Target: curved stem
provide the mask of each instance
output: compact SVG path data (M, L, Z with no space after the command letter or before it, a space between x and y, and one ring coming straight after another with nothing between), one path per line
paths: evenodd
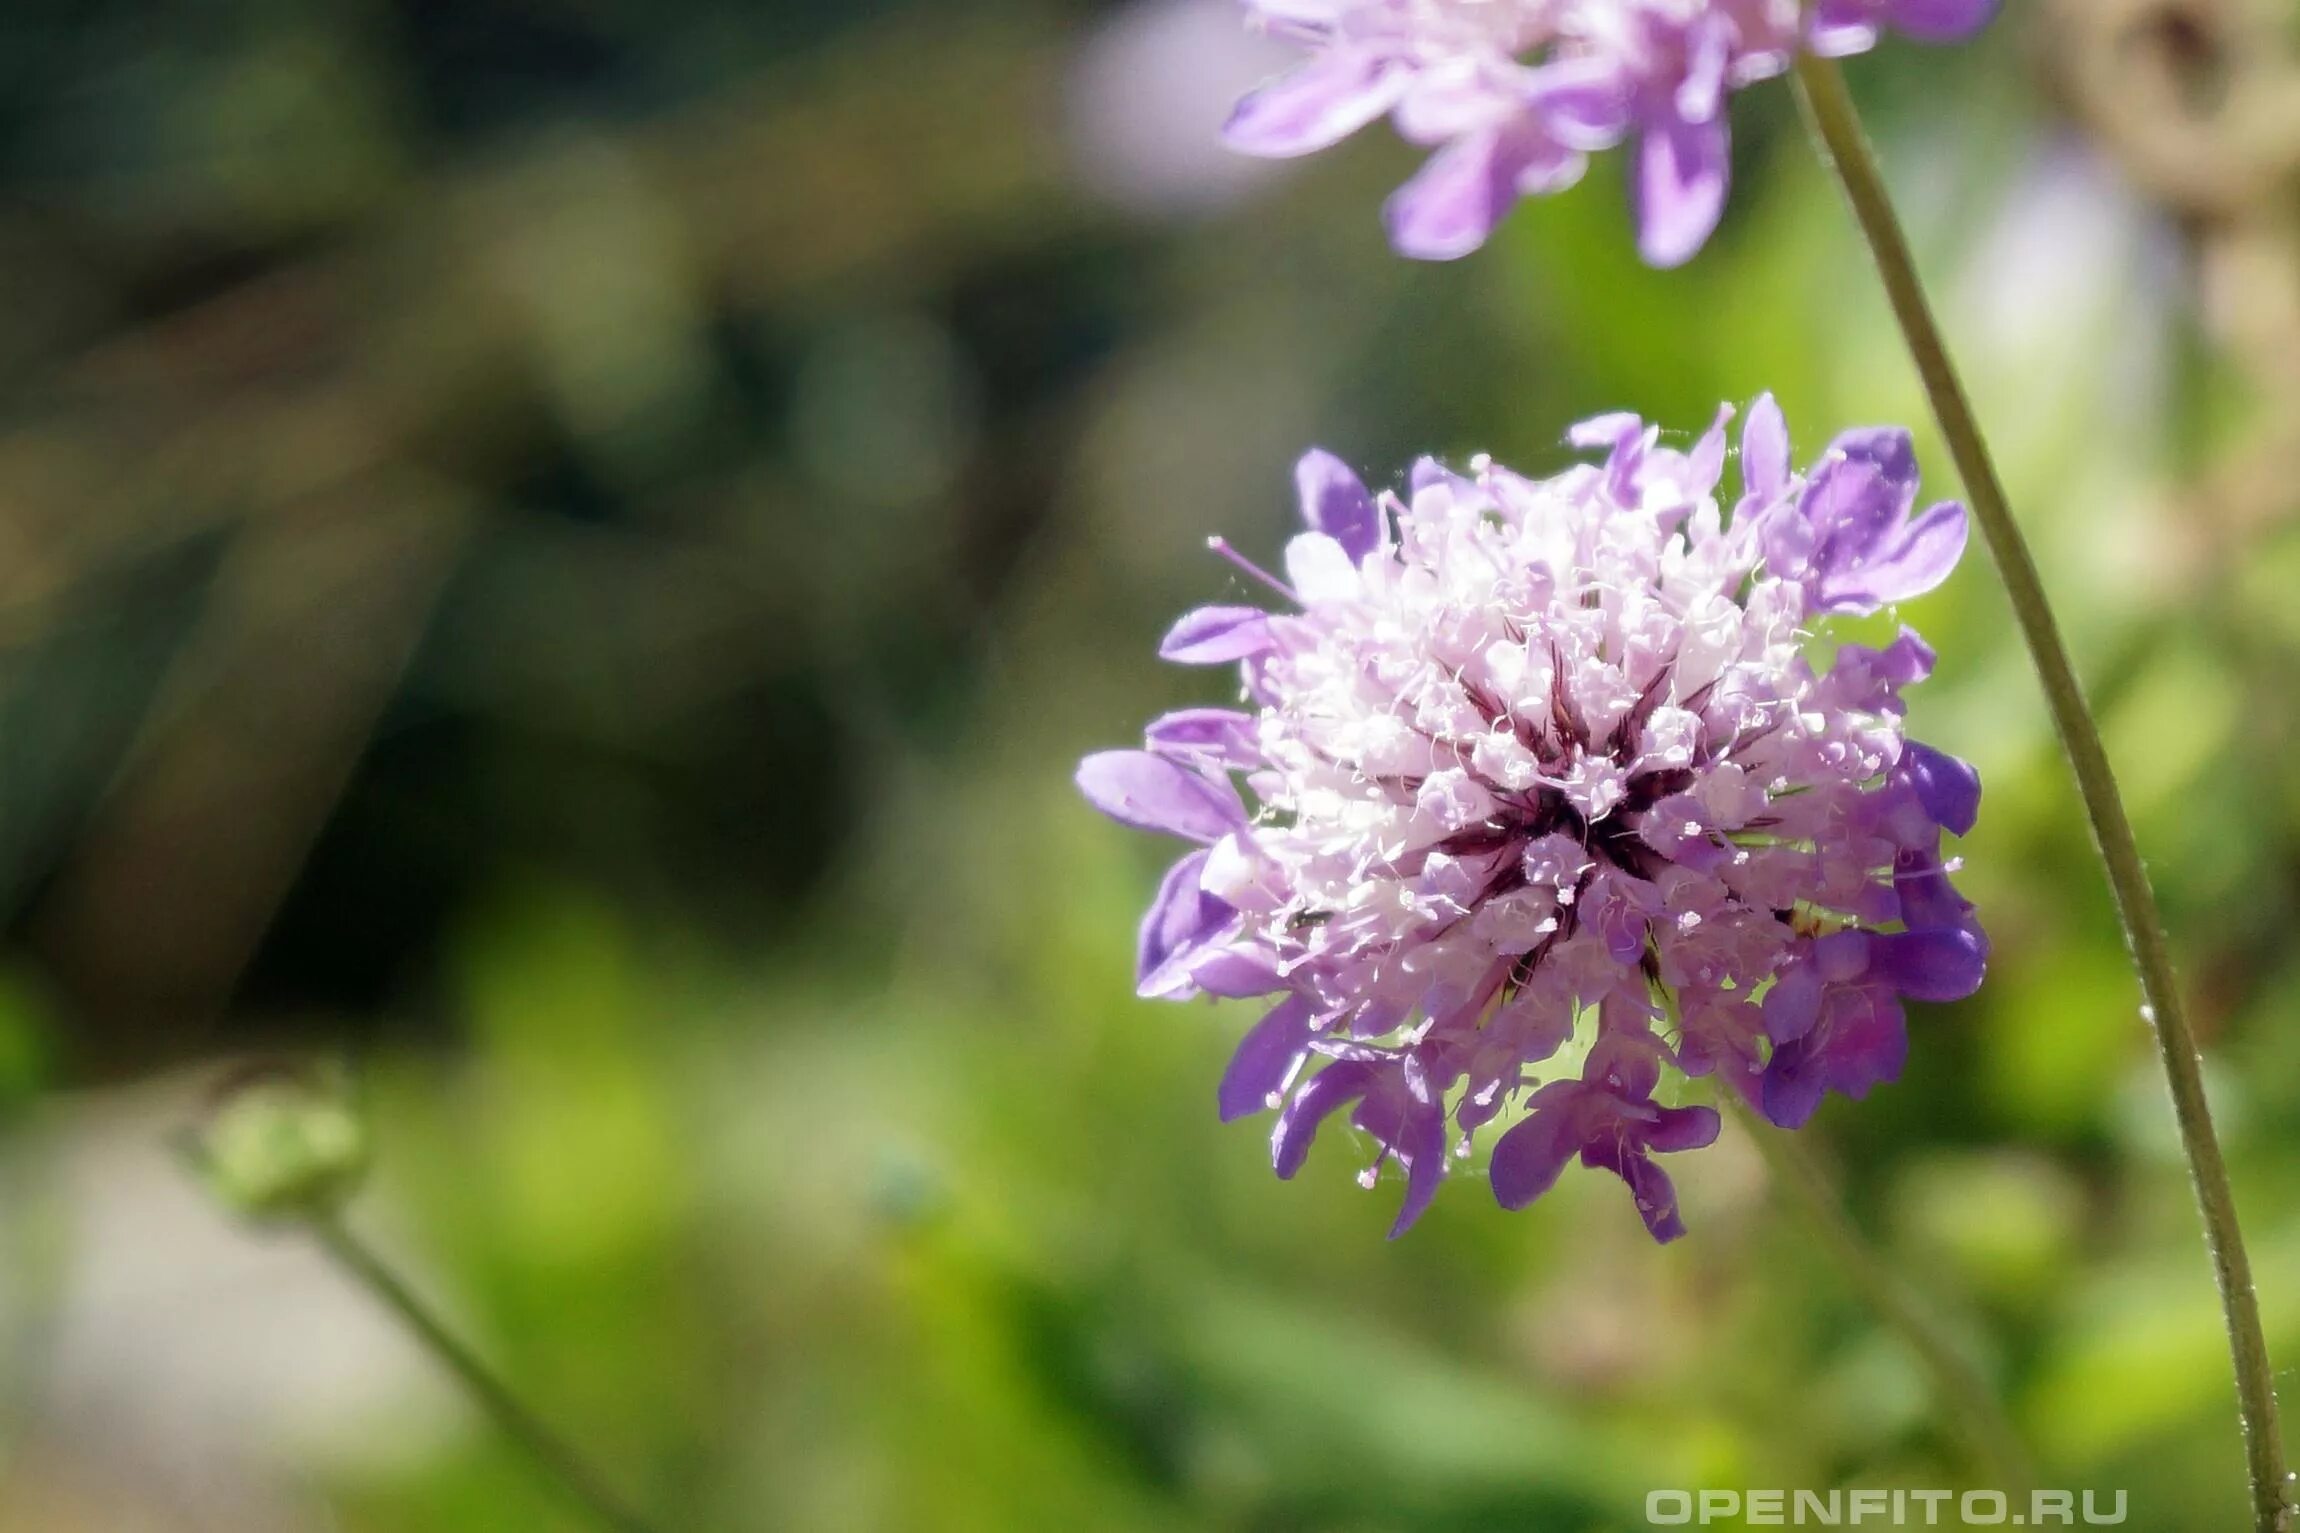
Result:
M312 1232L325 1251L344 1271L386 1306L440 1363L449 1370L506 1435L516 1442L599 1523L615 1533L655 1533L650 1524L622 1503L578 1451L557 1435L470 1347L463 1343L377 1254L334 1217L319 1217L311 1223Z
M1805 54L1795 66L1797 94L1824 159L1836 173L1858 221L1970 499L1970 508L1995 561L2072 767L2135 965L2188 1161L2224 1312L2238 1387L2256 1533L2289 1533L2292 1515L2271 1368L2252 1277L2229 1179L2205 1091L2198 1047L2179 997L2161 917L2107 756L2025 540L2009 510L2006 494L1924 293L1914 262L1841 72L1832 61Z
M1930 1308L1870 1244L1846 1211L1836 1188L1799 1139L1762 1120L1729 1088L1715 1093L1762 1153L1778 1187L1788 1194L1864 1303L1910 1347L1931 1378L1939 1405L1994 1487L2024 1502L2035 1481L2028 1454L1991 1385Z

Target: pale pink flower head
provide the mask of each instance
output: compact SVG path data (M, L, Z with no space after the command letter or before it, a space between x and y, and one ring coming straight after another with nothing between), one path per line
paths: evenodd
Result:
M1449 260L1478 249L1518 198L1560 190L1579 179L1591 152L1628 144L1630 188L1642 255L1655 266L1679 265L1698 251L1720 219L1730 181L1729 99L1733 91L1784 71L1800 48L1832 56L1866 51L1886 28L1936 43L1967 37L1991 19L1998 0L1820 0L1802 20L1800 0L1243 0L1251 23L1305 46L1308 59L1242 100L1224 135L1232 147L1251 154L1284 157L1314 152L1387 115L1406 139L1436 151L1422 170L1390 199L1385 215L1394 248L1411 257Z
M1401 494L1373 495L1340 459L1313 450L1295 475L1306 528L1286 549L1283 580L1220 548L1285 602L1200 608L1174 625L1162 653L1176 662L1237 667L1243 706L1187 709L1153 721L1141 748L1088 756L1077 777L1089 801L1119 820L1196 843L1167 875L1141 930L1137 984L1147 997L1272 997L1219 1086L1225 1119L1275 1109L1274 1164L1292 1176L1322 1124L1339 1112L1372 1146L1406 1176L1400 1231L1429 1204L1449 1164L1489 1139L1493 1190L1511 1208L1533 1199L1572 1158L1623 1177L1656 1238L1682 1233L1670 1182L1651 1157L1700 1147L1718 1131L1713 1107L1671 1102L1686 1077L1714 1077L1787 1127L1804 1123L1829 1089L1856 1097L1897 1075L1907 1048L1901 1001L1961 998L1980 983L1987 948L1940 844L1972 827L1980 784L1967 766L1905 737L1901 691L1930 673L1934 655L1911 631L1881 649L1842 643L1826 667L1811 658L1816 624L1920 595L1947 577L1964 545L1962 507L1917 508L1915 464L1904 432L1847 432L1808 473L1793 473L1781 412L1764 397L1740 434L1740 496L1722 500L1730 409L1685 449L1628 415L1587 421L1571 438L1604 458L1537 480L1480 459L1463 475L1424 459Z

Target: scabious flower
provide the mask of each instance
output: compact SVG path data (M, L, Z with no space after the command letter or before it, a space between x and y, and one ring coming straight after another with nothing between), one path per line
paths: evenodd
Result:
M1190 708L1152 721L1142 748L1089 755L1076 777L1092 804L1123 822L1197 843L1166 875L1139 933L1138 988L1146 998L1269 997L1218 1087L1224 1120L1275 1109L1274 1166L1292 1177L1324 1121L1339 1112L1378 1149L1364 1182L1395 1161L1406 1178L1399 1233L1429 1205L1449 1160L1488 1140L1493 1193L1514 1209L1545 1191L1572 1157L1622 1177L1657 1240L1682 1234L1673 1187L1654 1157L1706 1146L1720 1127L1712 1106L1670 1105L1664 1076L1715 1076L1779 1125L1801 1126L1830 1089L1855 1098L1899 1074L1907 1049L1902 1002L1960 999L1982 981L1986 942L1942 855L1942 835L1972 828L1980 786L1969 766L1905 737L1901 690L1928 675L1935 656L1910 630L1880 648L1845 642L1820 666L1809 642L1820 619L1869 612L1937 586L1963 552L1965 509L1948 502L1917 512L1917 470L1906 433L1872 429L1842 435L1808 474L1794 473L1783 416L1768 396L1753 405L1740 439L1738 502L1720 501L1730 408L1686 451L1625 414L1583 423L1570 440L1605 457L1538 481L1480 459L1465 476L1423 459L1403 495L1373 495L1337 457L1312 450L1295 472L1306 530L1288 544L1283 583L1215 545L1285 597L1284 609L1218 605L1188 613L1163 641L1168 660L1239 668L1245 708Z
M1590 153L1631 143L1630 186L1642 253L1654 266L1678 265L1696 253L1719 221L1730 180L1728 97L1737 89L1785 71L1800 48L1831 57L1867 51L1885 28L1939 43L1967 37L1991 19L1998 0L1819 0L1806 11L1800 0L1242 0L1253 23L1310 48L1309 60L1243 99L1225 131L1232 148L1278 158L1314 152L1387 114L1405 139L1437 150L1424 168L1392 197L1385 211L1392 243L1402 254L1423 259L1453 259L1478 249L1517 198L1561 190L1580 178Z

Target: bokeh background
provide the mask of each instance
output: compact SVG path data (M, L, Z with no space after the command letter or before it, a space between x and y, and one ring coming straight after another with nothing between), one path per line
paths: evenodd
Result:
M1423 450L1554 470L1570 420L1624 406L1695 432L1720 401L1776 390L1806 452L1850 422L1917 423L1937 488L1952 484L1869 271L1779 87L1741 98L1737 198L1719 239L1682 273L1634 264L1615 160L1450 268L1389 256L1374 207L1413 161L1384 131L1288 167L1230 159L1212 137L1230 98L1280 62L1219 0L355 0L25 1L0 16L0 1517L8 1532L573 1529L583 1524L305 1240L239 1228L186 1177L171 1145L250 1060L350 1061L378 1163L351 1219L668 1529L1595 1531L1639 1527L1650 1487L1983 1484L1909 1350L1874 1318L1738 1135L1678 1165L1692 1238L1654 1249L1617 1183L1582 1173L1517 1217L1463 1181L1400 1243L1344 1134L1280 1185L1257 1126L1215 1124L1211 1092L1244 1015L1133 999L1131 934L1164 848L1091 815L1067 785L1073 761L1217 683L1152 659L1172 614L1238 588L1202 543L1216 529L1266 558L1287 532L1291 459L1316 440L1384 480ZM2198 1012L2275 1343L2300 1359L2300 773L2300 449L2300 41L2276 0L2020 0L1975 48L1890 47L1851 70L2108 730ZM2050 1484L2129 1491L2134 1527L2228 1528L2244 1504L2225 1345L2149 1039L2040 698L1981 556L1909 612L1943 657L1912 718L1988 781L1966 880L1997 940L1987 988L1918 1017L1908 1078L1808 1132L1862 1228L1995 1380Z

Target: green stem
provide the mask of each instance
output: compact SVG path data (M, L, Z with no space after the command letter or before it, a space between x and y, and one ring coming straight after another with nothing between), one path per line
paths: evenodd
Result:
M1837 175L1864 236L1970 499L1970 508L2000 573L2075 777L2131 953L2169 1087L2219 1289L2236 1374L2256 1533L2290 1533L2291 1515L2271 1366L2234 1198L2205 1091L2199 1050L2176 986L2164 927L2108 758L2026 543L1927 300L1911 253L1841 72L1832 61L1805 54L1795 66L1798 97L1823 157Z
M617 1533L655 1533L650 1524L626 1506L576 1450L546 1425L476 1353L460 1340L374 1251L334 1217L319 1217L310 1224L316 1239L338 1266L379 1300L458 1381L504 1432L571 1495L600 1525Z
M1777 1186L1789 1196L1864 1303L1913 1350L1931 1378L1938 1403L1992 1485L2022 1500L2034 1483L2032 1467L2017 1430L2001 1408L1994 1388L1933 1312L1869 1243L1846 1211L1839 1193L1799 1138L1765 1123L1729 1089L1716 1094L1764 1156Z

